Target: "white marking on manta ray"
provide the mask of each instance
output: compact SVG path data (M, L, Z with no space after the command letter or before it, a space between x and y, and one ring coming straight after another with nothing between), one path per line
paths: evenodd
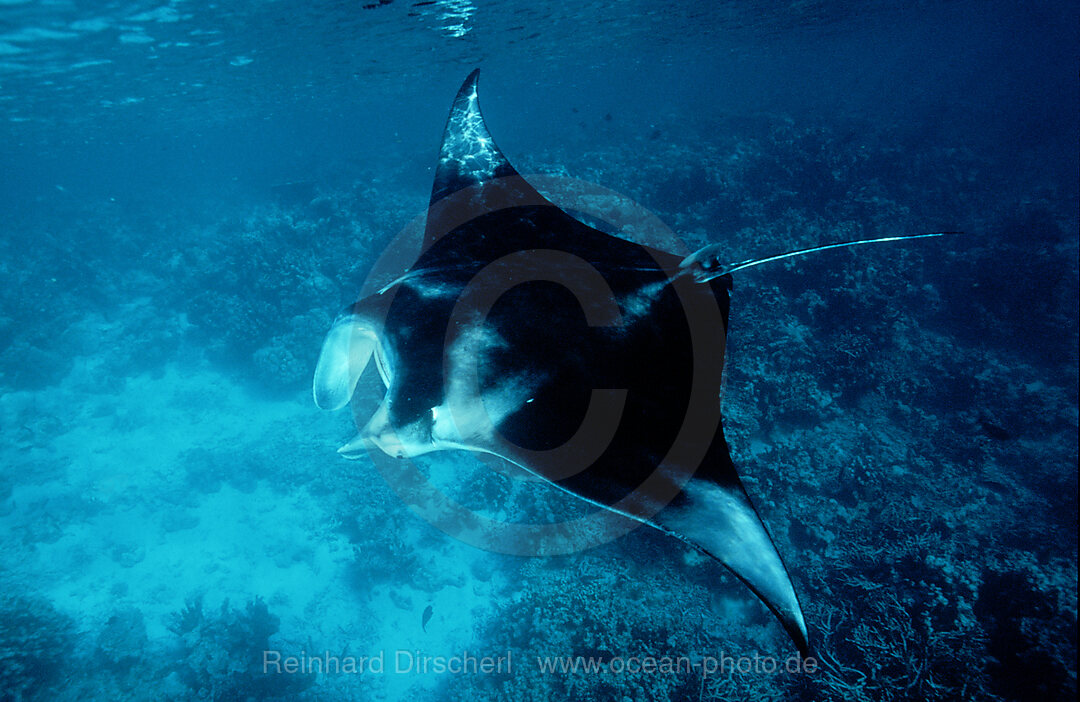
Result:
M376 294L382 295L399 285L420 278L446 273L466 270L475 266L449 266L408 271L380 288ZM442 297L447 292L451 291L447 286L437 285L430 285L426 287L418 286L412 289L423 297L432 298ZM454 287L452 291L457 291Z
M633 298L627 297L622 304L627 308L623 311L630 316L641 316L648 313L648 307L660 292L668 285L670 281L661 281L643 286ZM413 270L409 271L390 281L377 290L376 294L383 295L398 285L418 279L447 273L463 271L477 268L473 265L457 265ZM423 297L436 298L444 296L449 292L458 292L456 287L440 285L431 285L424 287L418 286L412 289ZM608 266L609 269L626 271L653 272L653 270L635 266ZM638 309L639 313L633 311Z
M646 318L650 312L653 304L670 282L665 280L644 285L633 294L625 296L621 301L621 306L624 316L630 321Z
M435 420L432 432L433 439L441 445L451 448L479 448L490 453L496 444L495 427L525 404L543 382L543 378L517 374L501 378L497 384L478 382L477 373L492 352L510 348L505 339L492 329L478 324L466 329L447 353L446 387L443 404L433 409Z

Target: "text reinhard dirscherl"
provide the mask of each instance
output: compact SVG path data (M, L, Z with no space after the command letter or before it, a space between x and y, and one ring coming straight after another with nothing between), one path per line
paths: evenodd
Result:
M387 673L402 674L512 674L512 658L509 650L500 656L485 655L481 656L465 651L455 655L429 655L420 651L399 649L389 652L382 650L368 656L335 655L326 650L322 655L312 655L302 651L297 655L283 656L280 650L263 650L263 674L383 674Z
M452 655L431 655L418 650L400 650L390 651L381 650L367 656L336 655L327 651L315 656L304 651L294 655L285 655L279 650L263 650L262 670L263 674L340 675L422 674L511 675L515 664L512 651L507 650L500 655L479 655L466 651ZM572 656L535 656L535 665L542 673L562 675L589 674L659 674L663 675L694 674L706 675L761 674L772 675L781 674L816 673L819 665L815 658L795 655L782 659L757 654L736 656L720 653L714 656L624 656L602 657Z

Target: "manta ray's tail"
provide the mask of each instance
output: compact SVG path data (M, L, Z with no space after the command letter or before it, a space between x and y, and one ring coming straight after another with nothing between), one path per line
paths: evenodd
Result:
M832 243L805 248L760 258L725 263L721 257L724 246L720 244L709 245L700 249L684 259L680 265L681 270L690 272L697 282L706 282L740 270L766 263L826 250L866 244L890 242L913 239L937 237L963 233L958 231L942 231L905 235L901 235Z

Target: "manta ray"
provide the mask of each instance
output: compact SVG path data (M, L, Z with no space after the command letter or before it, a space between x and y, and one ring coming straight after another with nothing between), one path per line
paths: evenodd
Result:
M772 611L801 653L809 653L807 627L797 594L778 550L738 476L724 436L720 394L733 272L759 263L827 248L942 234L938 233L837 243L727 264L718 244L684 256L640 244L596 229L553 204L516 171L493 141L480 111L475 70L457 92L446 124L425 224L422 254L399 278L346 309L334 322L323 344L313 379L314 402L323 409L340 409L351 401L360 377L372 358L387 389L383 400L369 420L358 415L359 435L338 450L346 458L362 457L371 443L391 457L405 458L439 450L457 449L495 455L538 479L634 524L652 526L721 562Z

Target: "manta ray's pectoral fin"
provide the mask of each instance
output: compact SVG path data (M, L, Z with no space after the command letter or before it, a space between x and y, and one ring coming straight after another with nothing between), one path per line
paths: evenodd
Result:
M809 655L808 634L800 604L785 566L771 538L733 469L729 468L721 480L714 480L707 469L701 470L685 484L681 494L651 520L654 524L722 563L750 588L777 617L803 656Z
M337 318L324 340L313 379L313 394L316 405L322 409L335 410L349 403L360 377L374 354L378 357L377 364L384 381L388 383L388 374L378 349L379 343L379 326L372 318L358 311L355 306Z

